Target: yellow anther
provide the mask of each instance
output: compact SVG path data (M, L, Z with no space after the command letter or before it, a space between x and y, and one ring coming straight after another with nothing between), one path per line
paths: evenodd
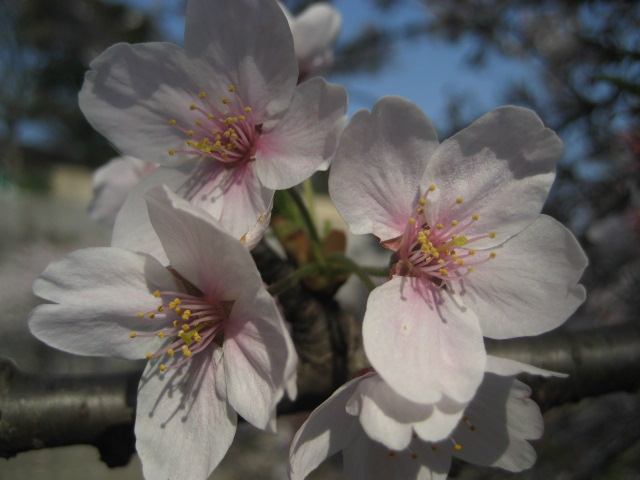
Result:
M155 318L155 314L153 313L149 313L148 316L149 319L153 319Z
M192 103L189 107L190 110L195 110L196 108L197 107L193 104Z
M491 239L495 238L496 234L495 232L491 232L489 235L489 238L493 238Z
M476 221L479 220L480 216L477 214L473 214L472 217L472 219Z
M458 225L458 221L456 220L452 220L451 224L452 226L456 226Z
M414 224L416 223L416 219L412 217L411 216L408 220L408 223L413 225Z
M192 354L192 352L188 349L184 350L183 351L183 355L186 357L190 357Z
M147 353L146 355L146 359L149 360L151 360L153 358L153 354L151 353Z
M159 290L155 290L153 293L153 295L157 298L161 296L161 292Z
M181 303L181 299L179 298L175 298L174 301L176 305L180 305Z
M144 318L144 314L143 313L139 313L138 312L137 317L140 319Z
M224 121L227 125L231 124L233 120L232 119L231 117L226 117Z
M175 150L173 149L169 149L168 152L169 155L173 155L175 154Z
M221 100L222 103L224 104L228 104L228 99L225 97L224 96Z
M202 340L203 340L201 336L196 332L196 334L194 336L195 341L198 342L202 342Z
M196 146L197 149L202 150L206 148L209 141L209 139L208 138L204 138L203 140L199 142Z
M162 372L165 372L167 368L164 364L162 364L159 366L159 370Z
M462 446L460 444L456 444L454 447L454 450L458 451L462 450Z
M162 312L164 309L165 308L161 305L157 307L157 311L160 312Z
M183 326L182 324L182 328L184 331L188 331L190 328L190 326L188 324L184 324ZM183 316L183 320L187 320L184 318Z
M425 206L426 204L426 199L422 198L420 198L418 202L420 206Z
M244 110L245 113L250 113L252 111L251 107L245 107Z
M241 115L237 118L241 121L245 121L246 119L247 118L243 115Z
M429 191L435 191L436 187L435 185L430 185L428 188Z
M175 352L173 349L169 349L167 352L168 355L170 356L174 356Z
M186 132L188 136L193 136L195 132L193 130L189 130Z
M468 267L467 270L469 273L472 273L474 269L472 268L474 267Z
M469 255L473 255L477 252L473 249L469 249L471 250L468 250Z
M207 117L210 121L211 120L215 118L213 114L208 114Z
M200 126L202 125L202 121L200 120L196 120L195 123L195 125Z
M189 140L185 143L189 146L195 148L196 146L195 142L191 141L193 140Z
M179 327L179 322L178 320L174 320L173 322L173 326L177 328Z
M130 338L135 338L137 337L137 333L133 332L130 333Z
M436 225L436 228L438 229L442 229L445 227L440 223Z
M177 123L175 119L172 119L168 122L173 126L177 124L175 123Z
M448 271L444 268L443 268L439 270L439 273L442 275L447 275L448 273Z
M205 92L201 92L198 94L199 98L204 98L206 97L206 93Z
M495 252L491 252L490 254L490 258L493 259L495 259L497 255Z
M235 91L235 87L233 85L229 85L228 87L228 91L230 92L234 92Z
M162 332L158 332L157 335L159 338L163 338L165 337L165 333L161 331Z
M459 197L456 199L456 203L458 204L462 204L464 200L462 199L464 198Z
M176 307L175 309L175 313L177 314L181 314L182 310L180 307Z
M464 265L464 261L462 260L457 260L457 262L456 263L461 266Z
M228 153L224 152L221 155L222 158L227 159L229 157Z
M419 215L422 215L424 213L424 209L423 208L419 208L416 210Z
M183 320L186 315L187 319L192 312L188 309L184 311L183 318Z

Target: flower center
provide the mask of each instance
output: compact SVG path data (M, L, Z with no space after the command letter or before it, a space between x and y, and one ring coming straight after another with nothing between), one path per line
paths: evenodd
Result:
M456 208L465 201L460 197L434 220L430 224L425 215L425 205L427 205L429 193L435 191L436 187L431 184L424 197L419 199L415 215L409 218L397 252L398 262L394 267L393 273L399 275L429 278L439 286L446 280L459 279L472 273L475 266L496 257L496 253L483 251L478 252L469 246L479 240L486 238L495 238L494 232L469 238L463 234L473 223L480 220L479 214L474 214L469 218L451 219Z
M160 349L154 353L146 354L147 360L164 355L169 357L168 366L164 363L160 364L159 369L163 372L169 369L179 367L188 361L190 357L202 351L214 340L220 346L223 340L223 324L228 315L228 306L220 302L210 300L205 297L178 292L156 290L153 295L160 300L160 304L154 311L137 313L139 319L145 318L154 319L161 316L166 320L167 327L155 333L142 334L131 332L130 338L154 336L171 339Z
M251 107L245 105L237 94L234 86L228 86L229 96L221 98L218 104L210 101L205 92L199 92L198 97L198 104L191 104L188 108L194 112L196 118L193 125L180 125L174 118L168 122L187 136L186 149L171 149L167 152L171 155L183 154L209 157L232 167L242 162L253 160L262 128L262 124L256 124Z

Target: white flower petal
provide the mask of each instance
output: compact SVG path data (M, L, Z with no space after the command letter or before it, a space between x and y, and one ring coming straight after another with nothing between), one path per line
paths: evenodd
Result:
M434 407L430 417L421 422L416 422L413 426L416 433L421 439L430 442L436 442L448 437L458 424L463 413L466 403L462 403L456 402L447 397L443 397Z
M121 43L109 48L91 63L91 70L86 73L85 81L79 96L80 107L91 125L115 144L118 149L126 154L155 163L166 164L175 164L177 157L169 155L168 150L183 146L188 137L175 126L170 125L169 121L174 118L179 126L190 128L196 118L188 106L199 101L198 94L202 91L226 93L226 85L221 86L215 83L217 76L202 60L187 56L182 48L169 43L145 43L132 45Z
M284 386L289 374L286 368L292 358L297 358L291 342L287 341L288 333L273 299L263 288L256 293L246 295L235 301L229 318L224 327L223 362L226 374L227 395L230 403L239 414L258 428L266 429L271 421L275 419L275 406L284 393Z
M344 132L331 169L329 188L331 198L352 232L358 234L373 233L382 240L391 239L403 234L408 218L416 207L420 183L428 158L438 145L436 132L429 119L412 103L400 97L389 96L381 99L375 104L372 112L361 110L355 114Z
M406 450L397 452L391 451L381 444L371 440L363 434L355 437L343 451L343 462L344 478L348 479L377 480L402 479L429 480L445 480L448 476L451 460L451 456L441 452L433 452L423 443L414 442L411 447L411 452Z
M169 370L162 375L158 370L157 361L150 362L141 380L138 397L135 432L137 440L136 447L142 461L145 478L154 479L207 478L226 454L235 434L237 415L229 406L225 398L221 398L216 392L216 376L224 374L213 356L207 352L195 356L185 365L177 370Z
M250 254L239 240L233 238L223 231L214 219L204 211L193 206L163 186L158 186L148 192L146 196L151 222L159 237L172 267L209 297L218 301L235 300L247 291L254 291L262 287L261 277Z
M256 162L249 162L230 168L219 162L214 162L204 159L193 171L181 186L175 190L178 195L204 210L214 217L231 236L241 240L246 234L254 238L261 238L268 225L263 219L270 215L274 191L264 186L258 176Z
M147 253L153 256L164 265L168 265L169 261L162 245L149 219L145 196L146 192L155 186L163 184L174 190L185 183L188 174L178 169L158 168L141 182L128 195L116 219L112 236L111 246L120 247L135 251Z
M401 395L415 402L422 403L437 402L445 395L461 403L469 401L474 394L484 374L486 356L478 321L473 312L455 303L454 299L441 290L436 293L439 304L434 306L430 283L413 277L395 277L370 293L363 325L363 337L365 350L372 365L389 385Z
M481 218L465 229L464 235L470 238L495 232L495 239L486 238L475 243L473 249L500 244L532 223L541 211L555 176L555 165L562 152L562 142L554 132L546 128L535 113L523 108L508 106L491 111L463 130L441 144L427 164L422 183L423 193L432 183L437 189L434 201L429 201L424 209L431 223L449 224L453 220L466 221L476 214ZM463 198L465 202L457 206L456 198ZM452 204L456 206L447 213Z
M333 393L329 398L313 411L295 435L290 449L289 480L302 480L325 459L343 449L352 442L356 436L364 434L356 417L349 415L346 411L346 403L354 393L358 383L362 381L361 377L348 382Z
M483 333L487 337L499 339L540 334L555 328L564 322L585 299L585 289L577 283L587 263L586 257L574 236L561 224L549 217L540 215L535 222L522 232L496 249L496 258L476 267L473 272L463 281L462 296L464 303L478 315Z
M320 78L316 78L297 86L290 107L281 118L265 124L263 132L259 140L255 164L258 177L265 186L275 189L291 188L310 176L319 166L333 155L336 144L334 135L336 127L341 125L346 111L346 90L342 86L331 84Z
M138 254L121 249L104 247L78 250L50 264L34 284L34 293L44 299L56 303L37 306L30 314L29 325L33 334L50 345L76 354L114 356L132 359L143 358L146 352L155 351L158 345L158 339L154 337L129 338L132 332L156 332L163 325L158 319L138 318L138 313L154 312L161 302L152 294L156 290L172 290L176 288L172 275L150 256Z
M239 95L259 118L277 113L288 107L297 79L298 69L289 25L283 13L274 0L234 0L231 5L227 0L191 0L187 5L185 36L185 48L190 56L201 58L209 64L219 77L225 78L230 85L234 85Z
M465 412L469 424L462 421L452 436L463 448L458 451L453 451L450 444L445 447L452 450L454 456L474 464L499 466L511 471L520 471L533 465L535 458L535 452L527 440L539 438L542 433L542 418L538 406L529 397L531 390L525 385L512 377L506 377L487 373L477 394Z
M368 437L394 450L404 450L412 440L412 424L430 417L433 411L433 406L429 404L419 404L410 401L398 395L388 384L383 381L379 375L373 375L360 382L355 395L360 404L358 409L360 422Z
M154 164L130 156L121 156L112 159L93 173L93 197L88 209L91 218L108 226L113 227L117 214L122 206L127 195L144 177L152 172L155 168Z
M521 373L526 373L532 375L539 375L545 377L553 377L564 378L568 376L567 374L546 370L510 359L491 355L487 355L487 363L486 368L487 372L496 374L502 376L515 376Z
M327 3L313 3L294 19L289 19L294 42L294 46L302 79L313 76L323 74L331 65L333 58L332 46L336 41L342 25L342 18L339 12L331 5Z

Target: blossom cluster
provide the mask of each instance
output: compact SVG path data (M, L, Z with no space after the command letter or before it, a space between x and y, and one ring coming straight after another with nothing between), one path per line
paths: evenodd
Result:
M274 432L278 401L297 396L297 354L278 304L266 287L250 253L269 227L275 191L294 188L320 169L330 166L329 195L353 234L374 234L393 258L386 282L371 291L362 325L364 346L371 368L336 391L312 413L296 435L291 446L289 477L302 480L328 456L342 450L346 479L445 479L452 457L518 472L533 465L535 453L528 441L542 435L542 418L527 386L515 378L520 373L559 375L485 353L484 337L499 339L541 334L558 326L584 301L585 291L578 283L587 260L573 235L558 222L540 213L555 176L555 163L562 151L562 141L531 110L510 106L492 111L442 143L431 122L416 105L400 97L383 97L369 110L358 111L346 125L347 91L319 77L331 68L332 51L341 23L339 14L327 4L315 4L296 18L275 0L190 0L187 6L184 48L168 43L116 44L93 60L78 99L86 117L123 155L96 173L91 216L113 226L112 246L75 251L48 266L33 288L45 302L30 313L30 331L51 346L81 355L104 355L149 360L139 385L135 433L146 479L204 479L216 468L232 442L238 416L260 429Z

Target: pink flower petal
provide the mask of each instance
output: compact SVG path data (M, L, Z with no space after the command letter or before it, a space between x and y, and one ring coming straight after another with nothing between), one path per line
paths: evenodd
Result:
M327 83L324 79L315 78L296 87L291 105L282 118L266 123L258 145L255 166L260 181L269 188L278 189L290 188L307 178L335 152L335 139L332 133L336 125L340 123L346 112L346 90L341 86Z
M155 332L161 329L162 325L159 319L138 318L138 313L154 312L159 303L153 293L156 289L175 290L176 286L171 274L152 257L116 248L89 248L76 251L49 265L34 284L34 293L44 299L56 303L37 306L30 314L29 327L34 335L55 348L82 355L115 356L132 359L141 359L148 352L157 350L159 339L154 336L130 338L132 332Z
M265 429L275 417L275 409L284 392L283 385L292 372L287 371L291 358L297 358L293 345L286 341L288 334L273 298L262 288L255 294L248 294L235 301L229 318L224 327L225 336L223 345L228 401L240 415L258 428Z
M168 151L185 145L186 135L168 122L174 118L178 125L193 125L194 116L189 106L199 100L198 95L201 91L224 94L228 85L216 83L217 76L202 60L187 56L183 49L170 43L145 43L132 45L121 43L109 48L91 63L91 70L86 73L85 81L79 96L80 107L92 126L115 144L118 149L126 154L151 162L169 165L175 164L178 158L170 155Z
M256 116L261 119L279 113L288 107L297 79L298 70L291 33L285 16L275 1L255 0L234 0L232 5L226 0L193 0L188 3L185 30L185 48L190 57L201 58L210 65L217 75L225 78L229 85L234 85L245 103L251 106Z
M389 385L401 395L417 403L436 403L445 395L458 402L465 403L471 399L482 379L486 358L482 336L476 315L469 309L457 304L454 298L441 291L435 292L437 304L433 301L432 287L412 277L395 277L370 293L363 325L363 338L366 353L372 365Z
M362 110L356 113L345 130L331 170L329 189L332 200L354 234L373 233L382 240L389 240L402 234L408 219L414 211L418 197L420 181L430 155L438 146L436 131L429 119L412 103L400 97L389 96L381 99L376 103L372 112Z
M153 479L168 478L207 478L223 458L232 442L236 428L237 415L230 407L225 399L217 393L216 376L222 376L223 372L219 365L221 359L219 355L197 355L180 369L160 373L155 362L151 361L144 372L139 388L135 432L137 440L136 449L142 461L145 478Z
M478 242L473 248L480 248L500 244L532 223L540 212L555 176L555 165L562 152L562 142L554 132L546 128L535 113L523 108L509 106L493 110L441 144L428 161L422 182L423 193L432 184L436 186L437 197L426 205L427 216L433 224L440 222L446 225L455 220L462 222L478 214L479 220L471 224L463 233L469 238L496 232L495 240L487 238ZM465 201L447 214L446 210L456 203L458 197Z
M148 192L146 196L151 222L161 241L171 266L208 296L218 301L235 300L247 291L254 291L262 287L261 277L250 254L239 240L232 237L222 229L212 217L202 210L188 203L163 186L158 186Z
M499 339L540 334L558 327L585 299L585 288L577 283L588 261L574 236L558 222L542 214L531 226L495 250L496 258L480 265L464 280L461 296L464 303L478 315L483 333L487 337Z

